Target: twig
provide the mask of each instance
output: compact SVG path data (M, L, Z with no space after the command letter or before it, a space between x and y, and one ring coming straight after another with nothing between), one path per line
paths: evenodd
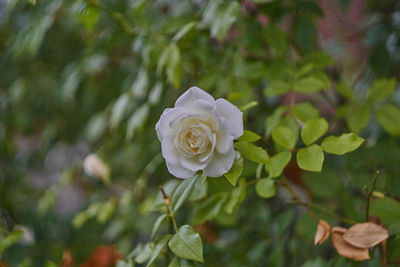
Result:
M371 188L370 192L366 186L365 190L367 194L366 210L365 221L368 222L369 216L370 200L375 189L376 184L378 176L379 176L380 171L378 169L375 173L374 178L372 184L372 190Z
M291 202L287 202L290 204L297 204L302 205L310 209L314 209L331 216L334 217L335 217L344 223L346 223L352 225L356 223L358 223L357 222L351 219L346 218L324 207L320 206L316 204L303 202L293 201Z
M178 232L178 228L176 222L175 217L171 208L170 202L169 198L164 189L161 185L160 187L160 191L161 190L163 197L165 205L166 204L168 211L168 216L170 217L174 227L175 232Z
M296 204L305 206L307 209L308 214L312 217L317 221L321 220L313 213L311 209L314 209L329 215L335 217L341 221L348 224L352 224L351 225L356 223L355 221L341 216L341 215L337 214L334 212L323 207L312 203L302 202L299 198L296 192L290 184L289 184L284 176L282 176L282 184L286 186L294 199L294 201L288 202L286 203L291 204Z

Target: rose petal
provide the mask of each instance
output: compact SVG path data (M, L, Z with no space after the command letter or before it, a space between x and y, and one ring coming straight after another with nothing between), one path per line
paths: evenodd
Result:
M209 163L211 159L211 158L208 160L204 162L200 162L197 158L190 158L183 156L180 159L180 163L181 163L183 167L192 171L198 171L204 169Z
M179 178L185 179L190 177L194 175L195 173L196 172L185 168L179 164L174 164L166 160L166 164L169 172L173 175Z
M197 87L192 87L189 89L182 95L178 98L175 104L175 107L185 107L190 109L193 108L193 105L196 100L202 99L214 105L215 105L215 99L209 94L203 90Z
M233 131L233 135L234 139L235 139L243 135L243 113L235 106L226 100L221 98L217 100L216 101L216 105L218 113L224 118L229 121L231 127L232 127Z
M178 164L180 161L180 153L178 152L174 143L170 138L164 138L161 143L162 147L162 156L171 163L176 164Z
M156 128L157 136L161 142L165 135L166 136L175 132L175 129L171 128L170 124L173 121L178 117L182 115L188 114L188 110L187 110L183 108L167 108L169 109L165 109L156 125L155 130Z
M221 176L228 171L229 171L233 164L234 159L235 155L235 152L232 145L231 150L228 150L228 152L224 154L220 154L216 152L214 154L211 160L209 165L203 170L204 174L210 177L217 177Z
M204 162L211 158L212 155L214 151L216 142L216 134L213 134L211 139L210 140L212 146L208 152L204 152L203 154L199 155L198 159L199 159L200 162Z
M204 100L202 99L198 99L200 100L196 100L194 104L194 108L196 108L196 111L202 114L203 114L204 118L201 118L208 123L211 128L215 131L219 131L220 129L220 116L217 111L215 105L215 103L211 103Z
M217 133L216 147L218 152L222 154L227 153L227 152L233 145L233 139L234 139L233 135L233 131L229 123L226 119L222 118L221 117L221 122L222 126L221 130Z

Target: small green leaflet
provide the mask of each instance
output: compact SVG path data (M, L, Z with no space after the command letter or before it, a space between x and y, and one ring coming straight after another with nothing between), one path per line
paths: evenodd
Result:
M280 127L275 128L272 132L272 137L275 142L276 143L287 149L291 149L295 146L296 138L292 131L289 128L280 126Z
M396 86L396 80L395 78L387 79L383 78L374 81L369 90L368 101L371 102L375 102L383 100L390 96L394 91Z
M304 148L303 148L298 151L296 156L297 158L297 162L300 168L304 170L316 172L321 172L324 159L324 154L320 146L316 144L314 144L308 147Z
M351 131L355 133L358 133L364 129L368 124L370 117L371 111L371 107L366 103L361 103L363 104L358 104L355 108L346 118L347 123Z
M287 151L284 151L277 154L270 158L270 160L265 164L265 168L266 170L269 174L268 178L274 178L280 176L286 166L290 161L291 157L291 153Z
M250 143L246 142L237 142L233 145L241 154L250 160L259 163L265 163L268 161L269 157L266 151L262 148Z
M242 173L243 169L243 159L240 153L236 151L235 152L235 159L233 164L230 170L226 173L224 175L229 182L234 186L236 186L236 183Z
M325 134L328 128L328 124L326 120L322 118L317 118L319 119L311 119L306 122L303 127L301 131L301 136L303 141L307 146L311 144L317 140L323 135Z
M393 105L389 104L386 104L379 107L378 106L377 113L377 118L380 125L388 132L393 135L398 136L400 135L400 109L397 107Z
M243 135L237 139L239 141L250 142L250 143L258 141L258 140L262 138L257 134L249 130L244 130Z
M334 136L330 136L326 138L322 141L321 146L322 150L328 153L340 155L356 150L365 140L362 138L353 133L349 133L345 134L342 134L342 135L338 137Z
M263 178L265 179L261 179L256 183L256 187L255 188L258 195L263 198L270 198L274 196L276 191L275 186L274 180L273 180L269 178Z

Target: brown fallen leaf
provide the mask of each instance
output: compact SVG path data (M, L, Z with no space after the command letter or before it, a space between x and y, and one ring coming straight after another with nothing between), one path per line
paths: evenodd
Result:
M348 230L345 228L336 226L332 228L331 232L341 233L343 234Z
M355 224L344 233L343 237L346 242L356 247L363 248L370 248L380 243L385 240L389 237L388 231L383 227L373 223L369 222L363 223Z
M347 228L337 227L333 227L332 230L332 237L331 235L332 242L338 254L344 257L358 261L362 261L365 260L370 259L368 251L368 249L363 249L355 247L351 245L344 240L343 235L347 232Z
M1 261L0 262L0 267L9 267L9 266Z
M319 220L319 222L317 226L317 229L314 240L314 245L318 245L322 243L329 237L330 233L330 224L323 220Z

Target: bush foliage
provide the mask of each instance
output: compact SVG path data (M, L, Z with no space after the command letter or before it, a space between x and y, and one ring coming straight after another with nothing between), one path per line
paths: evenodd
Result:
M400 96L398 88L400 52L400 5L394 0L345 1L275 0L212 1L200 0L175 1L171 0L75 0L7 0L0 3L0 266L72 266L83 263L89 266L243 266L393 266L400 263ZM222 177L213 178L198 174L186 180L175 179L167 170L154 127L164 109L172 107L176 99L191 86L198 86L218 98L226 98L243 112L245 132L235 143L236 157L232 169ZM332 241L314 247L313 241L322 243L330 234ZM108 263L98 261L101 255L109 255Z

